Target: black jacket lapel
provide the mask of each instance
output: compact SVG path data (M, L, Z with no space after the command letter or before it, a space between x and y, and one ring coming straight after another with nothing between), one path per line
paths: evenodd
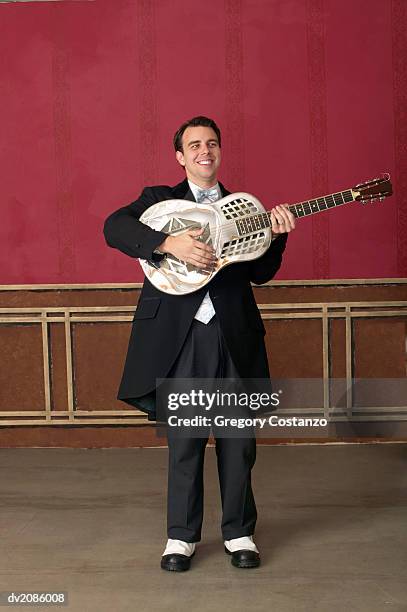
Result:
M172 189L174 199L185 199L193 201L195 201L187 179L186 179L174 187Z
M221 188L222 197L224 197L230 194L231 192L227 190L221 182L219 182L220 190Z

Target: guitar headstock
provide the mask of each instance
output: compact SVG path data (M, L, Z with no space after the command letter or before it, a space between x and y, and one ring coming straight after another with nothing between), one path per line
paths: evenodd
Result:
M365 204L377 200L381 201L392 195L393 191L389 173L385 173L380 177L357 185L351 189L353 196L355 200Z

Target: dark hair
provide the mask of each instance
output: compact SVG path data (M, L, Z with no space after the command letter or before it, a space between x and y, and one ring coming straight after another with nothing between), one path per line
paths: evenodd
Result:
M174 136L173 141L175 151L179 151L183 152L182 143L182 137L185 131L189 127L194 127L198 126L209 127L213 129L216 134L219 144L219 148L221 145L221 134L219 129L214 120L204 116L197 116L183 123L180 127L176 132Z

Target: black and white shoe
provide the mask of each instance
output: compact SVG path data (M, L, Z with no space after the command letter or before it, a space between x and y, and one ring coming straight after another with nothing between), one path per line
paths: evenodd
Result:
M191 560L195 553L195 543L190 543L174 539L168 539L166 547L161 560L161 568L168 571L174 571L178 572L190 570Z
M252 536L246 536L237 538L224 542L225 548L225 552L229 555L231 555L231 562L233 566L240 568L254 568L260 566L260 555Z

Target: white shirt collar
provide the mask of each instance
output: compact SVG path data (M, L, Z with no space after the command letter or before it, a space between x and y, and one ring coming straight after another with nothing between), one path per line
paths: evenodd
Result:
M198 195L199 190L203 189L204 188L198 186L188 179L188 183L193 194L196 200L197 193ZM212 189L216 187L218 194L218 198L221 199L222 195L219 184L217 181L216 185L213 186L207 189Z

